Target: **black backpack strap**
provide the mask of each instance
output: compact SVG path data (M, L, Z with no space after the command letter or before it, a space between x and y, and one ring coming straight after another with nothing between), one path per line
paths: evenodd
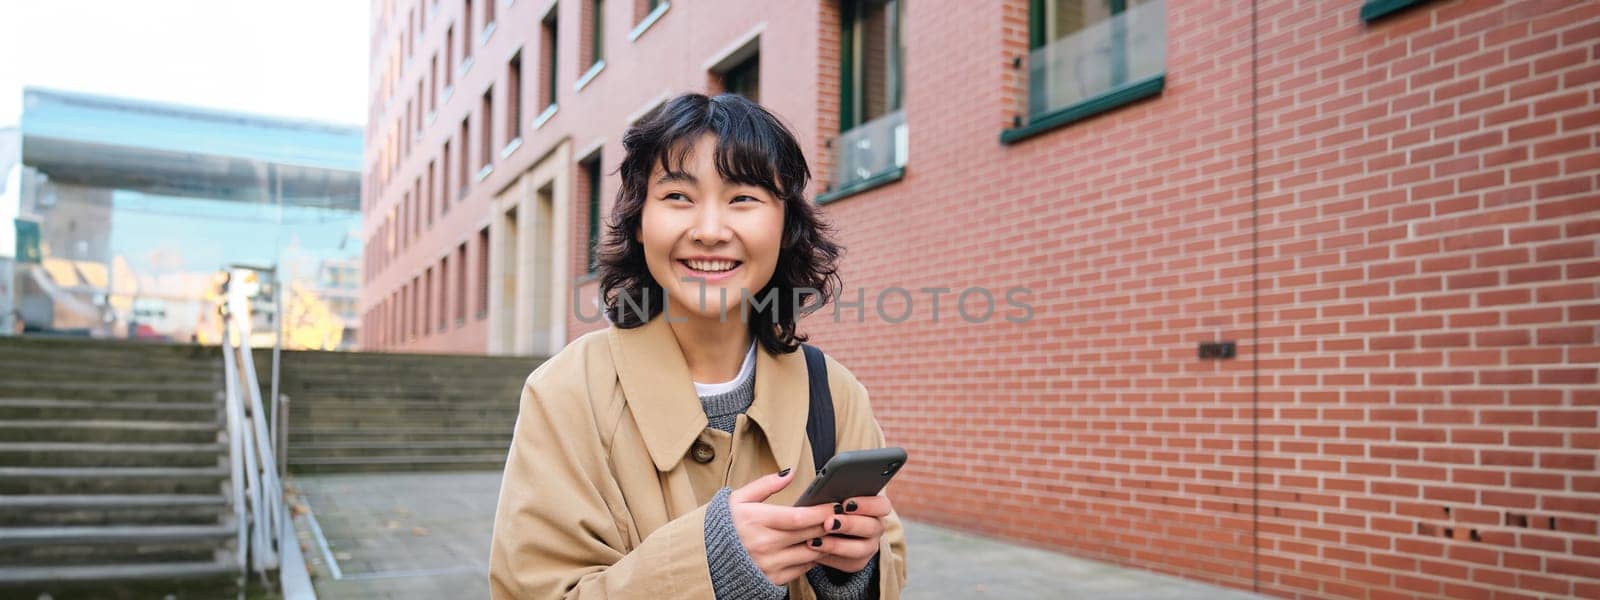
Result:
M801 344L806 358L809 382L810 399L806 431L811 448L815 469L820 470L834 454L836 449L834 407L828 382L827 371L823 353L813 345Z

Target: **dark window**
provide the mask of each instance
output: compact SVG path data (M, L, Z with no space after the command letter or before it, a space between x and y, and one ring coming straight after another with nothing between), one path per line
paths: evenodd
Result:
M761 53L757 52L723 73L723 83L724 91L743 96L759 104L760 77L759 62Z
M587 194L588 214L586 256L586 272L591 274L596 272L598 264L598 247L600 236L600 206L602 177L601 158L597 153L595 156L583 164Z
M454 26L453 24L447 28L444 47L445 52L444 71L444 86L447 88L451 87L453 80L453 71L455 67L453 63L454 57Z
M459 164L460 168L458 201L465 199L470 183L472 175L470 171L470 165L468 148L469 130L469 123L470 117L464 117L460 125L459 140Z
M430 267L425 270L424 279L424 285L422 289L422 316L421 321L422 334L425 336L431 334L432 329L433 301L433 268Z
M539 102L542 107L547 108L557 103L557 64L558 37L557 16L559 3L551 8L541 23L540 46L540 52L542 57L540 70L541 80L541 86Z
M489 228L485 227L478 233L478 260L477 279L478 287L477 318L482 319L487 316L489 303L489 269L490 235Z
M604 60L604 10L605 4L604 0L588 0L588 9L585 16L586 25L585 32L588 39L588 45L586 49L587 59L584 63L586 68L590 67Z
M440 162L441 167L440 172L440 193L441 215L447 214L450 206L451 194L453 190L450 185L451 157L451 142L447 139L443 144Z
M449 271L450 259L448 255L440 259L439 270L437 324L438 331L443 332L447 330L448 314L447 306L449 295Z
M467 297L468 291L467 266L467 257L468 247L466 242L461 242L456 251L457 278L457 291L455 307L456 311L455 317L458 325L463 324L466 318Z
M875 1L850 2L845 8L845 20L842 75L841 130L847 130L900 109L902 105L901 44L899 0Z
M507 127L506 138L508 143L521 137L521 75L522 71L521 52L517 51L509 62L507 70Z
M474 37L473 0L463 0L463 40L462 58L463 62L470 60L472 55L472 48L474 44Z
M480 144L480 169L493 163L492 129L493 101L493 86L485 90L481 100L480 113L480 133L481 137Z

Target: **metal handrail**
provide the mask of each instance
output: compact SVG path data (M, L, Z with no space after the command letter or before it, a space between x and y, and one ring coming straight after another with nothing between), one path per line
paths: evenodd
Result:
M279 551L287 515L275 452L274 427L280 427L280 423L269 423L270 414L263 405L250 342L251 322L248 295L241 281L231 281L222 309L223 324L224 386L229 443L231 484L237 525L236 544L241 580L254 571L269 587L274 583L268 573L279 567ZM233 277L242 279L243 272L235 270Z

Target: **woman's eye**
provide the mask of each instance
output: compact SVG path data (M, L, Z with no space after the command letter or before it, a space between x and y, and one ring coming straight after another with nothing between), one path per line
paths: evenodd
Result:
M669 193L663 198L666 200L689 200L685 195L681 193L673 192L674 193Z
M736 196L733 200L736 203L745 200L755 202L760 202L759 199L752 196L746 195Z

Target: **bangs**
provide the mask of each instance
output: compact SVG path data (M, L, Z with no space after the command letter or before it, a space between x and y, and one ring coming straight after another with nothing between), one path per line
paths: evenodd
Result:
M748 104L723 102L716 98L695 115L664 115L670 125L663 130L654 145L651 163L671 175L685 175L684 165L688 161L697 141L704 135L712 135L716 139L713 160L718 175L726 182L763 188L779 199L788 200L799 197L804 192L795 185L803 187L809 176L809 171L794 141L770 115L750 110Z

